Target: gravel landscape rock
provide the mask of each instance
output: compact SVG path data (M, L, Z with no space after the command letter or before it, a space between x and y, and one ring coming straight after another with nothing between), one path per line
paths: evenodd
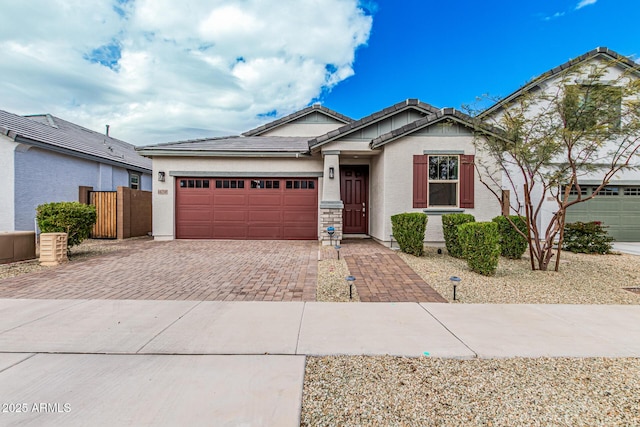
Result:
M420 257L399 253L399 256L442 296L452 302L452 285L449 278L457 275L463 279L457 287L457 302L466 303L495 303L572 304L640 304L640 295L623 289L627 287L640 287L640 256L621 254L599 255L575 254L568 252L562 252L559 272L551 271L531 271L530 259L526 256L519 260L500 259L496 275L489 278L470 271L465 261L449 256L444 248L441 255L437 253L437 248L426 247L424 256Z
M331 357L308 357L306 369L301 422L302 426L367 426L371 425L400 426L434 425L453 426L623 426L640 425L640 359L540 359L464 360L420 358L335 356Z

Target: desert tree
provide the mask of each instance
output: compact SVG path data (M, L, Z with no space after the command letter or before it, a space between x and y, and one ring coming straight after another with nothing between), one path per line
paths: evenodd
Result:
M640 69L637 64L625 59L593 61L574 65L554 74L553 80L544 74L517 95L498 102L491 108L482 112L467 108L476 117L478 128L490 126L501 131L476 139L477 149L486 152L485 161L475 162L481 181L503 204L503 193L495 188L509 189L512 193L508 209L526 217L528 233L519 231L528 241L532 269L548 270L555 254L555 270L558 271L567 209L576 204L585 202L595 197L614 179L627 170L638 169L640 144ZM588 196L581 188L581 181L596 185ZM543 220L545 202L552 203L553 211L544 214L551 218Z

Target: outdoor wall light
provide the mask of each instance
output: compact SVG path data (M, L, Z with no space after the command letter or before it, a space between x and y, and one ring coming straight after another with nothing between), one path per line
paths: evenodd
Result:
M335 174L335 170L334 167L329 167L329 177L330 179L334 179Z
M163 182L165 182L165 172L163 171L159 171L158 174L158 181Z

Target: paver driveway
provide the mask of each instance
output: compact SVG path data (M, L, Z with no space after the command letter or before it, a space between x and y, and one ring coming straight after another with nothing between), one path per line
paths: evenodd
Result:
M67 299L151 299L174 300L273 301L314 301L317 276L317 241L192 241L182 240L163 242L142 240L131 244L128 249L83 261L78 261L53 268L0 281L0 298Z

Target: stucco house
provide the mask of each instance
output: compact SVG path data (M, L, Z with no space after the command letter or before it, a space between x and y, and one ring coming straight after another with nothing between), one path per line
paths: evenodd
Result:
M513 108L518 99L526 94L533 93L540 98L547 96L551 98L558 92L561 85L571 85L578 88L586 86L590 74L596 69L605 69L605 73L597 82L598 87L605 87L617 84L628 84L628 79L636 79L640 77L640 64L633 61L605 47L599 47L558 66L542 74L485 110L479 116L483 121L496 124L505 109ZM640 170L632 169L616 174L594 199L573 206L567 210L567 222L584 221L599 221L608 227L608 233L618 241L640 241ZM557 209L557 205L553 198L542 198L539 185L534 192L532 200L542 200L538 226L544 230ZM596 172L580 175L578 181L583 196L591 195L598 185L602 183L603 172ZM516 192L523 201L522 191L522 181L515 180L512 186L507 186L508 180L502 176L503 187L511 191L512 206L516 206ZM619 143L614 140L601 149L605 170L610 157L607 153ZM620 97L618 105L611 105L611 111L618 111L618 120L625 120L620 104L625 101ZM578 73L567 81L564 75L569 72ZM631 162L636 166L640 165L640 155Z
M137 153L133 145L47 114L41 115L21 116L0 110L0 198L0 231L34 231L35 208L42 203L61 201L77 201L85 199L87 190L104 191L114 191L120 186L143 190L151 190L151 161Z
M153 234L156 239L318 239L329 245L328 227L334 227L338 238L350 235L367 235L387 244L391 241L391 215L403 212L425 212L429 217L425 240L429 242L443 242L440 217L443 213L460 212L472 213L479 221L488 220L501 213L501 206L479 180L474 168L474 156L483 156L475 150L474 141L478 134L472 118L454 109L439 109L415 99L408 99L356 121L320 105L314 105L237 136L183 141L140 147L139 153L153 159Z

